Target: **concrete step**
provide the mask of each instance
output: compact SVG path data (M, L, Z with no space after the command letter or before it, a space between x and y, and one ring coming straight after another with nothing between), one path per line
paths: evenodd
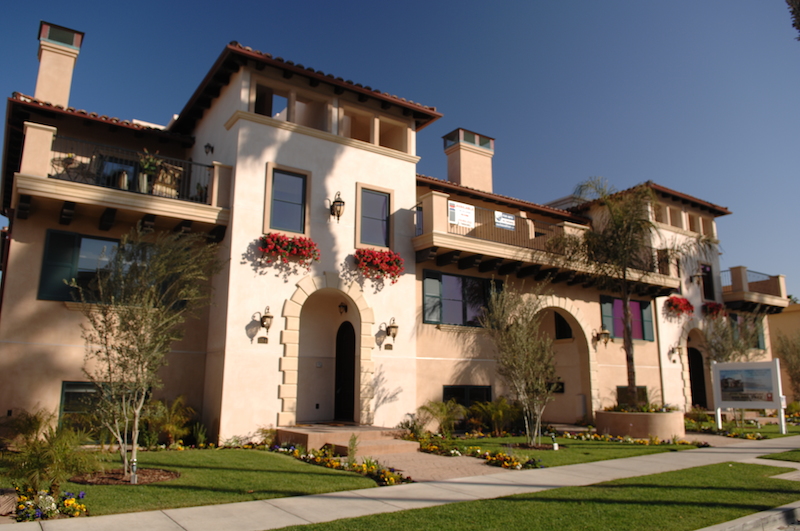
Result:
M388 439L384 440L377 440L359 441L357 448L357 453L358 457L372 457L393 454L414 453L419 450L419 443L414 441L410 441L394 439ZM348 445L334 444L334 455L348 456Z
M319 449L328 444L347 447L352 435L357 435L360 447L370 441L394 440L395 430L388 428L356 426L348 427L319 425L311 427L296 427L278 428L276 438L278 443L291 443L298 444L310 449Z

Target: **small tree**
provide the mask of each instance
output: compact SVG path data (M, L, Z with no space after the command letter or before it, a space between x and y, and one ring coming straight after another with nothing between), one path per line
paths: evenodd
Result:
M763 316L759 313L751 313L731 315L724 311L708 313L704 316L702 331L707 351L707 362L748 362L762 354L758 349L758 341L761 328L760 322Z
M543 309L541 296L544 284L540 284L532 293L524 295L508 285L502 291L494 290L490 294L488 306L480 318L480 323L485 329L495 348L497 357L497 371L510 390L513 397L520 403L525 424L527 443L533 445L541 433L541 419L546 406L552 399L556 384L553 343L553 339L542 330Z
M124 237L108 258L108 264L98 270L96 278L87 285L79 285L74 278L69 285L77 290L88 324L83 326L83 334L87 347L84 372L97 387L98 395L94 408L103 426L107 428L117 442L126 476L130 474L128 455L128 432L131 437L131 460L137 459L140 420L143 408L151 392L161 386L159 371L164 365L173 342L183 337L182 325L187 317L207 301L210 293L210 277L219 267L216 258L216 246L208 244L203 234L147 233L137 227Z
M449 438L452 434L456 423L465 414L466 409L453 398L446 402L442 401L429 401L419 408L420 415L437 421L439 433L445 438Z
M655 204L656 198L649 182L617 193L605 180L596 177L578 186L575 195L597 206L592 215L592 228L580 236L566 234L552 241L549 248L562 256L562 263L569 268L577 264L594 278L598 287L620 294L622 302L623 348L626 357L627 379L627 396L632 397L638 403L634 357L633 334L633 322L630 303L634 286L654 271L654 251L652 246L658 230L650 215L651 205ZM701 237L681 245L674 245L670 248L662 249L670 259L708 250L710 240Z
M793 393L796 401L800 396L800 332L796 332L792 335L786 335L779 333L777 338L776 351L777 355L781 360L781 367L788 373L790 380Z

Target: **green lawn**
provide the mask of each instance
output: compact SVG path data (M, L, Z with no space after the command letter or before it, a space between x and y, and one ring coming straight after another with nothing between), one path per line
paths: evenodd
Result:
M777 453L764 456L761 458L767 459L771 459L783 461L800 462L800 450L793 450L781 453Z
M173 481L133 486L98 486L67 483L62 486L62 491L86 491L86 502L92 515L97 515L246 501L376 487L375 482L357 474L329 469L304 463L288 456L264 451L226 450L139 452L139 468L159 468L180 472L181 477Z
M290 527L285 529L334 531L430 529L459 531L492 529L541 531L608 530L688 531L727 521L800 499L800 483L768 478L774 475L786 472L785 468L734 463L715 465L603 483L587 487L567 487L531 494L471 502L466 502L337 521L325 524Z
M787 424L787 434L783 435L779 433L779 424L766 424L758 428L752 426L748 426L744 428L726 428L746 433L760 433L770 438L782 437L787 436L800 435L800 426ZM702 440L703 432L691 432L687 431L685 438L690 441L695 439ZM703 423L703 426L712 429L716 427L715 421ZM722 427L728 427L725 423Z

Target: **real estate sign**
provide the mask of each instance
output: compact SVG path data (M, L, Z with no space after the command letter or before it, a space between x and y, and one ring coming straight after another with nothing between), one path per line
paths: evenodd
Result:
M712 368L712 375L716 408L761 409L780 409L782 405L781 400L782 394L780 378L780 367L778 358L767 362L728 363L713 363Z
M459 226L471 229L475 227L475 206L452 201L448 201L448 205L449 223Z

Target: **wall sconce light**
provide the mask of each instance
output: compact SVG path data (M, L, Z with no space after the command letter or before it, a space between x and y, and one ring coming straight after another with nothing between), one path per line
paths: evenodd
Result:
M348 305L343 302L341 303L340 303L338 307L340 315L343 314L347 313L348 309Z
M608 342L613 340L609 331L605 327L601 327L601 330L598 332L593 330L593 337L594 341L598 343L602 341L605 346L607 346Z
M391 337L393 344L398 332L399 326L395 322L395 318L391 318L390 323L386 327L386 332L387 336Z
M207 143L204 147L205 153L206 155L213 154L214 152L214 146L209 143Z
M330 209L330 214L336 218L338 224L340 217L344 214L345 206L345 201L341 197L340 192L337 192L334 199L331 204Z
M269 305L265 309L265 310L260 319L261 325L266 331L267 336L270 327L271 327L273 320L273 315L269 311Z
M670 348L669 354L669 358L672 362L673 363L677 363L677 359L680 358L681 352L682 347L678 346L677 346Z
M695 274L690 276L690 281L697 285L700 285L702 281L703 275L701 274Z

